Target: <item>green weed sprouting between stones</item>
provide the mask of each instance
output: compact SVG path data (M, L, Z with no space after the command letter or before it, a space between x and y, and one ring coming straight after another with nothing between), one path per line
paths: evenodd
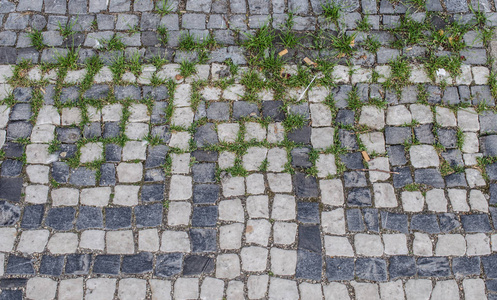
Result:
M405 185L404 188L406 191L419 191L420 189L420 185L416 183L412 183Z
M287 19L282 27L282 31L279 35L279 39L281 40L281 43L284 47L292 49L300 45L300 40L303 38L298 36L292 30L295 22L294 19L295 16L293 12L289 12L287 15Z
M367 32L368 32L371 30L372 26L369 22L369 15L367 14L365 14L362 19L356 22L357 28L358 31Z
M43 36L41 32L41 31L35 29L31 29L31 32L28 33L28 37L30 38L31 42L31 44L36 50L41 51L45 48L47 47L44 42Z
M304 116L299 114L289 113L283 122L284 127L287 132L293 129L296 129L301 128L307 124L307 121Z
M384 87L388 89L394 89L398 91L403 87L409 84L409 80L411 71L409 64L407 60L402 58L403 57L398 57L397 59L390 61L389 66L390 64L391 70L391 75L383 84Z
M72 22L70 22L64 25L61 24L59 20L58 25L58 26L60 33L62 37L67 38L70 36L74 35L76 32L73 28L77 22L78 19L77 19Z
M323 11L322 15L324 16L327 21L335 23L338 27L337 23L340 17L340 8L337 3L333 1L329 1L321 5L322 11Z
M168 30L165 26L161 25L157 28L158 39L161 44L166 45L167 45L169 38L169 34Z
M168 0L158 0L156 3L155 8L155 12L156 12L162 16L164 16L172 12L173 10L173 4Z
M108 40L102 39L99 41L105 49L109 51L116 50L124 50L125 48L125 46L123 42L122 41L121 37L115 34Z
M424 65L428 75L431 80L435 81L436 71L439 69L443 69L449 72L452 77L455 77L461 73L462 58L458 55L446 56L437 56L432 53L425 59Z
M348 35L344 32L340 32L337 36L331 35L329 36L333 47L341 54L348 55L354 54L353 53L358 50L355 46L355 39L357 34L356 33L349 35Z

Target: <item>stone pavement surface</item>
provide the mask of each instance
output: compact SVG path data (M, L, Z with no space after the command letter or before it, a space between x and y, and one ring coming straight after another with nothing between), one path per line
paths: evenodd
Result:
M330 3L318 0L183 0L179 1L123 0L0 0L0 300L34 299L497 299L497 73L496 3L491 0L415 0L411 1L339 0Z

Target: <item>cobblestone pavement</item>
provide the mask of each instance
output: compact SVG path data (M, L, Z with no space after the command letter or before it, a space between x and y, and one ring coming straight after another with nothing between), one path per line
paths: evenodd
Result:
M497 23L496 3L491 0L414 0L410 1L340 0L325 3L319 0L183 0L179 1L121 0L0 0L0 300L37 299L497 299L497 75L497 39L492 32Z

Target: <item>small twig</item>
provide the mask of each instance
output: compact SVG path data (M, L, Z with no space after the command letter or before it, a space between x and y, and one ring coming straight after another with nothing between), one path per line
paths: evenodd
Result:
M373 171L386 173L393 174L401 174L398 172L389 171L377 169L355 169L352 171Z

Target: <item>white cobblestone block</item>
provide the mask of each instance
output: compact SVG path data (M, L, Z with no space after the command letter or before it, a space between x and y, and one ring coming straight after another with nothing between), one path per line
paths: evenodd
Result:
M127 206L133 206L138 204L138 195L140 187L141 186L127 185L116 185L114 189L114 193L113 204Z
M391 75L391 67L387 65L380 65L375 67L375 72L377 72L379 76L378 81L379 83L383 83L386 82Z
M172 153L171 156L172 163L171 166L171 172L174 174L185 174L190 172L190 153L184 153L180 154Z
M355 67L355 69L351 77L351 83L355 85L357 83L366 82L370 82L372 77L372 70L370 69Z
M148 135L149 131L149 125L145 123L127 123L125 127L125 134L129 139L134 140L141 140L145 138Z
M26 196L25 198L25 202L30 203L38 204L42 204L47 202L49 187L44 185L30 185L26 187L25 192ZM77 203L77 197L76 199L76 205Z
M436 112L435 114L437 123L443 127L455 127L457 124L456 118L454 114L450 109L443 107L436 106Z
M431 299L459 299L459 289L457 284L455 280L446 280L444 281L438 281L435 283L435 287L433 288L432 297Z
M45 184L49 182L49 177L50 167L41 165L28 165L26 168L26 173L28 176L30 182L32 183Z
M150 120L150 116L148 114L148 109L146 105L144 104L134 103L130 105L129 110L130 114L128 120L130 122L147 122Z
M17 230L14 228L0 228L0 251L4 252L8 252L12 251L17 234Z
M151 279L149 279L149 283L151 290L152 296L151 300L171 300L171 296L172 286L171 281L167 280Z
M269 290L268 294L270 299L279 300L295 300L299 299L299 295L296 282L291 280L283 279L275 277L271 277L270 281Z
M221 142L225 142L232 143L236 141L238 135L239 129L239 124L237 123L222 123L217 125L217 127L218 137Z
M421 124L426 124L433 123L433 114L431 110L430 106L422 104L411 104L410 107L412 118L414 120L415 120Z
M219 236L220 249L239 249L241 246L241 241L244 228L244 225L240 223L233 223L235 224L225 225L220 227L219 232L220 238Z
M275 193L288 193L292 192L292 179L290 174L286 173L267 173L267 179L270 190Z
M145 299L146 296L147 284L146 280L143 279L131 278L120 279L119 283L118 294L120 300L126 300Z
M483 177L480 171L476 169L467 168L465 169L466 177L467 181L470 188L485 186L486 182Z
M479 150L479 143L478 134L474 132L463 132L463 138L464 142L462 146L461 151L466 154L467 153L472 153L470 154L477 153ZM474 165L477 163L466 163L466 165Z
M112 254L133 254L135 249L134 244L135 246L133 232L130 230L125 230L123 231L106 231L106 243L107 253Z
M343 205L344 201L343 185L340 179L334 179L330 180L320 180L319 183L321 191L321 199L322 203L326 205L339 206Z
M486 235L483 233L477 233L475 234L468 234L465 236L466 240L466 249L467 247L466 254L469 256L483 255L487 255L491 253L490 246L490 238Z
M84 293L83 286L84 284L82 276L81 278L77 278L61 280L59 285L58 294L58 299L61 300L76 300L83 299Z
M277 220L294 220L296 217L296 202L294 196L281 194L276 194L273 200L273 204L271 218Z
M473 78L476 85L486 85L488 82L488 78L490 74L490 72L488 68L487 67L479 66L473 66L472 69Z
M81 203L81 204L95 206L100 206L102 207L108 205L111 193L111 188L109 187L98 187L94 188L89 188L83 189L82 188L80 197Z
M242 159L243 163L243 167L248 171L257 171L265 160L267 155L267 148L261 147L251 147L247 149L246 154L243 155Z
M405 290L406 298L409 300L415 300L430 299L431 294L433 289L431 280L427 279L408 279L405 285Z
M4 129L7 126L9 118L10 112L10 107L6 105L0 105L0 128Z
M358 300L380 300L379 294L378 285L374 283L361 283L353 281L351 284L354 289L356 298Z
M17 247L17 251L28 254L37 253L43 252L48 241L49 235L50 234L48 230L28 230L22 232L21 237L19 243Z
M336 282L332 282L326 285L323 285L324 299L327 300L336 300L341 299L346 300L350 300L350 297L346 285L341 283Z
M187 150L189 147L189 143L191 136L191 134L185 131L177 131L171 133L171 138L169 142L169 146L174 148L178 148L182 150Z
M339 256L352 257L354 256L354 252L352 246L349 241L347 237L329 236L325 236L324 239L325 247L327 256Z
M177 126L187 128L192 124L194 116L194 113L190 107L179 107L174 109L171 119L171 124Z
M29 164L47 164L53 161L53 157L56 155L50 155L48 149L49 149L49 145L45 144L30 144L26 146L26 162Z
M435 250L435 255L440 256L463 256L466 252L466 242L463 236L459 234L446 234L442 235L439 235Z
M371 159L368 163L368 168L371 170L375 170L390 171L390 167L388 158L386 157L377 157L373 159ZM391 177L390 173L384 172L374 171L370 171L369 173L369 177L370 181L374 183L375 182L387 180Z
M332 154L320 154L319 153L317 161L316 159L316 165L318 173L318 177L322 178L325 177L334 175L337 173L337 169L335 161L335 156Z
M271 225L268 220L248 220L245 230L245 237L246 243L251 243L263 246L267 246L269 238L271 231Z
M390 255L408 255L407 239L406 235L402 234L383 234L383 239L385 250L385 254Z
M26 298L34 300L49 300L54 299L57 291L57 282L49 278L35 277L27 280L26 291Z
M246 181L247 193L250 194L263 194L265 190L265 188L264 175L259 173L253 173L255 174L251 174L246 177Z
M223 91L223 98L227 100L236 100L236 101L240 100L243 95L245 92L245 88L243 85L239 84L234 84L232 85L231 85Z
M314 127L321 127L330 126L331 124L332 119L331 112L330 108L326 105L324 104L319 103L315 104L311 104L309 105L311 116L311 125Z
M288 245L294 243L297 230L297 224L293 223L281 222L275 222L273 226L273 240L275 244Z
M343 208L338 208L331 211L323 211L321 214L321 220L322 220L321 224L323 232L333 234L341 235L345 234L345 221L344 212Z
M142 180L143 169L143 165L140 163L127 163L121 162L123 163L119 163L116 169L118 177L120 183L133 183L138 182Z
M356 254L368 256L382 256L384 252L384 248L381 239L380 235L358 234L354 235L354 243Z
M111 300L114 298L114 294L116 289L116 279L104 278L92 278L87 280L86 285L85 295L85 299L92 300Z
M36 125L33 129L32 133L31 134L31 142L34 143L50 143L54 138L54 132L55 126L50 124L47 124L43 125Z
M484 212L488 212L488 203L486 198L484 194L479 190L474 189L470 191L469 199L469 203L471 207L471 210L476 211Z
M168 216L167 221L168 219L168 225L172 226L187 225L189 224L191 213L191 205L189 202L181 201L174 201L169 203Z
M478 278L470 279L472 278L468 278L463 280L463 287L464 291L465 299L486 299L487 297L485 291L485 283L482 279Z
M415 232L414 235L413 247L413 251L414 255L425 256L432 256L433 254L433 247L432 242L430 238L427 234L423 233Z
M167 230L162 233L161 244L160 251L165 252L190 252L190 241L187 233L182 231L171 231Z
M260 247L251 246L242 248L240 253L242 262L242 270L252 272L257 272L262 271L266 269L268 253L267 249Z
M146 229L144 230L140 230L138 234L138 249L139 251L143 251L154 252L159 250L159 235L157 229Z
M146 153L147 145L144 143L140 141L128 141L124 146L122 152L122 160L124 161L141 160L145 160L146 158Z
M240 199L235 199L231 200L227 200L221 201L220 200L218 208L219 212L219 220L227 221L244 222L245 218L242 203Z
M47 248L52 254L62 254L73 253L76 251L78 244L78 235L74 233L68 233L59 232L52 235L48 243Z
M285 136L285 131L283 126L282 123L278 122L279 123L270 123L268 126L268 130L267 141L270 143L278 143L284 140Z
M257 141L261 142L265 140L267 135L267 131L266 128L259 123L253 122L246 122L245 125L246 132L245 133L244 141L249 142L254 140Z
M379 108L375 106L367 106L367 105L362 107L361 114L359 118L359 124L361 125L365 125L371 128L376 130L380 130L384 128L385 124L385 114L384 109Z
M225 197L240 196L245 194L245 181L243 177L233 177L229 175L221 179L223 194Z
M361 141L366 148L367 152L369 153L373 153L382 154L386 153L385 144L385 139L383 133L379 132L367 132L369 133L361 134L359 136Z
M445 196L445 193L443 189L433 189L426 192L425 200L428 207L428 210L438 212L446 212L447 210L447 200Z
M386 124L389 125L394 126L398 126L407 124L411 124L412 118L410 111L403 105L397 105L395 106L389 106L387 109L387 113Z
M52 189L51 195L52 201L52 205L55 206L73 206L78 205L79 201L79 190L74 188L60 188L58 189ZM48 193L48 189L47 187L47 191ZM40 202L43 203L45 202Z
M197 299L199 296L199 279L197 278L179 278L175 281L174 288L174 298L180 300Z
M192 196L192 179L190 176L176 175L172 175L171 178L169 194L169 200L189 200Z
M223 278L232 279L240 275L240 260L237 254L219 254L216 260L216 278Z
M335 65L332 72L332 76L336 82L340 84L341 83L349 83L350 79L349 71L349 67L342 65Z
M411 191L405 191L401 193L402 204L404 211L415 212L420 212L423 210L424 206L424 198L421 192L417 191L409 192Z
M429 145L415 145L410 148L409 152L411 157L411 162L414 168L419 168L438 167L440 163L439 159L438 154L433 146Z
M79 124L82 120L81 111L79 108L73 107L71 108L62 108L61 120L61 124L66 126L69 125L79 125Z
M380 292L382 299L399 300L404 300L405 298L402 281L400 280L396 280L398 281L384 282L379 283L380 287Z
M86 230L81 233L81 236L79 244L79 248L86 249L103 251L105 248L105 231L101 230Z
M318 103L320 102L324 102L326 98L329 94L329 90L325 87L321 86L313 86L308 92L308 98L310 102L314 102Z
M467 204L466 197L466 190L458 189L448 189L448 194L452 207L453 211L469 211L469 205Z
M224 290L224 283L222 280L209 277L208 277L204 279L202 283L200 295L200 299L221 299L223 298Z
M247 282L248 298L251 299L258 299L263 298L266 294L268 287L269 280L269 276L267 275L251 275L250 277L249 275Z
M334 128L330 127L315 127L311 128L311 143L314 149L324 149L328 148L332 146L334 141Z
M301 299L316 300L324 299L323 298L323 296L321 284L313 284L305 282L304 282L299 285L299 288Z
M475 110L474 108L469 107L467 108L463 108L458 110L457 113L457 118L458 126L461 130L466 131L477 131L480 129L480 125L478 119L478 114Z
M378 207L397 207L398 204L394 189L392 185L388 183L374 183L373 186L375 206Z

